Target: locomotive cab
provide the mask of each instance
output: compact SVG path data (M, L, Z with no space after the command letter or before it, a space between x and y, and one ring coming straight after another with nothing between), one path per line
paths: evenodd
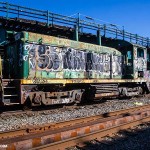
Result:
M108 42L107 46L109 46L117 49L122 53L123 59L123 76L121 76L125 79L131 79L144 78L147 73L147 51L146 47L144 47L140 45L131 43L131 42L120 40L112 40Z
M126 81L122 84L119 84L120 95L132 97L133 96L139 95L145 93L145 92L148 93L150 92L149 79L149 72L147 69L148 62L147 57L147 48L143 46L126 41L122 40L114 39L110 39L105 45L115 48L121 52L123 58L122 67L123 67L122 71L122 78Z

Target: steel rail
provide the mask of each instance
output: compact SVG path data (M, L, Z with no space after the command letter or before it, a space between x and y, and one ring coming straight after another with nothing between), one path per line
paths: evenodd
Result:
M29 133L29 135L25 135L12 138L2 139L0 141L0 145L7 145L6 149L29 149L33 148L33 150L38 149L63 149L67 147L76 145L80 143L84 143L84 142L94 138L101 137L107 134L111 134L118 131L123 129L126 127L131 127L137 124L139 124L145 122L150 121L150 105L145 105L145 109L144 106L133 108L132 107L130 111L128 108L127 110L121 110L123 111L121 115L117 114L117 116L112 116L107 118L101 118L94 120L91 119L84 122L82 118L80 122L73 123L72 126L65 124L65 126L62 122L61 125L57 126L59 123L50 129L43 130L42 132L35 131L31 129ZM108 115L109 116L107 113L106 116ZM67 141L67 146L66 144ZM41 146L44 145L46 146Z
M86 142L96 139L97 140L102 140L102 138L106 136L110 136L115 133L116 133L121 130L123 130L134 127L143 123L149 122L150 121L150 117L149 116L138 120L127 123L122 124L108 129L100 130L84 135L78 137L70 138L66 140L61 141L52 143L50 144L45 145L29 149L32 150L65 150L63 149L71 147L73 146L77 146L81 147L86 146Z
M38 126L33 126L27 127L20 129L16 130L12 130L8 131L0 132L0 140L12 138L21 136L33 134L37 133L41 133L47 131L52 131L63 128L67 127L71 127L73 126L87 124L96 121L101 121L108 120L113 117L122 116L126 116L134 114L139 112L144 111L150 110L150 105L145 105L141 106L134 107L127 109L123 109L112 112L110 112L99 115L87 117L84 117L71 120L61 122L53 123L49 123Z

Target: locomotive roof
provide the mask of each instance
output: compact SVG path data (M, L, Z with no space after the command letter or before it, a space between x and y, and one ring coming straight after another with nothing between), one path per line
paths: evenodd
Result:
M142 48L147 48L143 46L137 43L137 44L134 43L129 41L118 39L110 39L104 44L107 46L114 47L115 48L125 46L134 46Z

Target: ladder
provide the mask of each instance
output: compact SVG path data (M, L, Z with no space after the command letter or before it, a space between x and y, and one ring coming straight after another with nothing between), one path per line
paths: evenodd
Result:
M19 104L19 99L17 85L14 79L3 79L2 66L3 59L1 58L4 56L0 55L0 93L1 95L0 100L1 98L0 102L0 105L6 105Z
M1 88L2 86L2 103L5 105L19 104L19 97L18 92L17 85L14 79L2 79Z

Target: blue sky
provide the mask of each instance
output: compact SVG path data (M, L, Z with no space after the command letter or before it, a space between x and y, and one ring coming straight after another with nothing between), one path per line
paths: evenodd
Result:
M118 24L125 27L125 30L130 32L132 33L136 33L139 35L150 38L150 0L91 0L61 0L7 0L3 0L3 2L7 2L24 6L40 9L45 10L49 10L52 12L58 13L70 16L71 15L79 12L79 13L96 18L109 22L113 24Z

